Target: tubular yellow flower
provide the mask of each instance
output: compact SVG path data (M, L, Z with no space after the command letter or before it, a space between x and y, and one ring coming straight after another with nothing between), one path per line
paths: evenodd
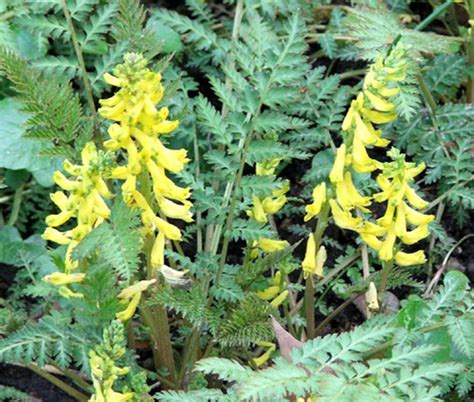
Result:
M420 251L415 252L411 253L407 253L400 251L396 253L395 257L395 261L398 265L403 266L409 266L422 264L426 262L426 258L424 252L420 250Z
M45 231L42 236L43 239L46 240L52 241L58 244L65 245L69 244L71 242L71 238L69 238L67 234L50 227L47 227Z
M308 238L306 246L306 250L304 259L302 262L302 266L305 278L309 276L316 268L316 245L313 232L311 233Z
M360 195L354 185L352 181L352 177L350 172L346 172L344 175L344 180L340 182L336 183L336 192L338 203L345 209L349 210L355 207L357 207L366 213L370 211L365 207L371 205L370 197L365 197Z
M419 196L417 194L411 187L408 187L405 194L408 201L414 208L419 209L424 209L430 204L424 200Z
M122 311L116 314L116 318L122 321L126 321L130 320L133 316L135 312L141 297L141 292L137 292L132 298L128 304L125 310Z
M305 209L306 213L304 220L306 222L310 220L319 214L322 206L326 200L326 183L322 182L321 184L317 185L314 189L312 194L313 198L313 203L306 205Z
M140 293L146 290L152 284L156 282L156 279L153 279L149 280L144 280L137 282L134 284L124 289L119 293L117 297L121 299L129 299L136 295L138 293Z
M68 274L60 272L55 272L53 273L48 275L43 278L43 280L57 286L61 285L65 285L75 283L79 283L83 281L85 277L85 273L80 273Z
M379 240L375 235L361 232L363 233L360 233L361 238L368 246L377 251L379 252L383 245L382 241Z
M406 224L406 215L404 205L404 203L401 203L401 204L397 206L396 218L395 223L395 232L397 236L399 238L405 235L407 231Z
M384 261L388 261L393 259L393 251L396 239L395 228L393 224L388 230L387 236L383 242L382 246L379 251L379 255L380 259Z
M289 291L288 290L284 290L283 292L270 302L271 306L276 309L277 308L285 301L289 293Z
M163 233L159 232L154 242L151 253L151 263L153 267L159 267L163 266L165 262L164 259L165 239L166 239Z
M340 207L338 203L334 200L329 201L330 205L332 214L335 222L339 227L356 231L359 229L362 222L361 218L357 218L352 216L350 212Z
M265 223L269 220L268 219L266 215L261 201L259 197L258 197L254 195L252 197L253 207L251 210L247 211L247 215L251 218L260 223Z
M284 250L286 248L290 245L289 244L286 240L276 240L272 239L260 238L255 242L255 246L259 248L263 251L267 253L270 253Z
M346 145L343 143L338 149L336 155L335 161L329 176L331 182L336 183L343 180L344 173L344 169L346 153Z
M416 243L421 240L429 236L429 230L427 225L422 225L411 231L407 231L402 237L401 235L401 239L404 244L411 245Z
M406 213L406 218L408 222L412 224L417 226L422 225L426 225L433 221L434 219L434 215L427 215L419 212L409 207L405 202L404 205Z
M268 349L262 355L253 359L252 360L252 361L256 367L259 367L266 363L270 358L272 353L276 350L276 345L272 343L264 341L257 341L256 344L262 347L266 347Z

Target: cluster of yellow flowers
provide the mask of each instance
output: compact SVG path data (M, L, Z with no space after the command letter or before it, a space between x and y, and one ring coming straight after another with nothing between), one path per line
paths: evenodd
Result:
M99 110L100 116L118 122L111 125L108 130L110 137L103 145L112 152L122 149L127 152L127 165L115 168L111 173L112 178L125 180L121 188L124 199L128 205L139 208L146 233L158 232L152 251L151 261L152 265L159 268L164 264L164 255L165 239L181 240L181 233L178 227L167 222L165 218L179 219L188 222L192 221L190 194L190 188L180 188L166 175L166 171L177 173L183 170L185 165L189 160L185 149L174 150L166 148L160 140L158 136L172 132L178 125L178 121L167 121L169 110L165 106L158 110L154 107L162 98L164 93L160 73L154 73L147 68L145 59L135 54L127 54L125 58L125 63L116 67L113 75L105 74L106 83L121 88L113 97L100 101L102 106ZM141 174L147 181L151 175L153 194L159 210L158 216L154 211L150 201L137 188L137 182Z
M410 186L414 177L423 170L424 165L417 166L404 161L404 157L395 148L387 154L395 161L390 163L383 163L371 158L367 152L368 147L386 147L390 142L381 137L383 131L373 126L389 123L397 117L395 106L389 99L399 92L395 84L405 78L406 71L405 50L397 45L386 58L380 57L370 68L365 79L362 91L352 103L342 123L344 141L337 150L335 161L329 176L332 186L327 190L325 182L316 186L313 192L313 203L306 206L306 215L304 220L308 221L319 214L327 202L335 222L339 227L356 231L368 245L378 251L381 260L386 261L394 260L397 264L406 266L423 263L425 259L423 252L407 253L399 251L395 242L397 237L405 244L413 244L429 235L427 224L433 220L433 215L425 215L415 210L425 208L428 204L420 198ZM382 170L376 180L383 192L370 196L362 196L353 183L351 170L360 173ZM303 267L304 271L322 275L322 265L325 259L325 249L316 250L313 234L309 236ZM369 214L372 201L381 202L387 201L386 214L375 223L364 218L364 213ZM414 230L408 231L406 227L407 222L415 226ZM406 203L405 198L411 206Z
M60 287L60 293L66 297L81 297L81 293L74 293L67 285L81 282L85 277L84 273L72 272L78 269L78 263L71 258L73 250L82 239L96 227L109 217L110 211L105 200L113 197L105 180L110 179L124 180L121 188L124 201L130 206L140 209L143 224L142 235L153 235L158 230L151 253L151 264L159 270L164 264L164 251L166 239L181 240L181 233L178 227L168 222L166 218L178 219L188 222L192 222L190 189L179 187L167 176L167 172L179 173L189 160L184 149L174 150L166 148L158 137L171 132L178 126L178 121L167 121L169 110L165 107L158 110L154 107L162 98L164 93L160 74L148 70L144 57L134 54L126 54L124 63L115 68L114 75L104 74L106 83L121 88L113 97L99 101L102 106L99 110L101 116L116 122L109 127L108 133L111 137L102 144L109 152L98 151L92 142L88 143L81 152L82 165L75 165L66 160L63 169L75 179L68 178L58 171L54 175L55 183L70 195L59 190L50 197L62 212L47 217L46 222L48 226L43 235L44 239L68 246L65 261L65 272L55 272L44 279ZM117 316L123 320L131 318L138 304L142 292L150 285L151 281L139 281L126 289L118 296L129 306ZM63 232L55 228L76 217L76 228ZM111 166L112 156L119 160L123 154L126 164ZM145 196L144 189L151 183L153 195Z

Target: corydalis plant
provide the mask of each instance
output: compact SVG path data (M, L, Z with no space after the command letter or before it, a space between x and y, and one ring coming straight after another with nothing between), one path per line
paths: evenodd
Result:
M84 237L110 216L110 210L104 199L110 199L114 196L108 188L112 180L122 180L121 195L128 207L139 209L143 225L141 230L143 237L154 237L150 266L153 271L147 273L149 281L139 281L125 289L119 296L129 306L117 316L124 321L131 318L139 302L141 294L152 282L157 270L164 266L164 251L166 239L181 240L180 228L168 222L166 218L180 219L188 222L192 220L190 209L190 189L177 186L165 172L179 173L188 161L185 149L172 150L165 147L158 137L171 132L178 126L178 121L167 120L169 112L165 106L158 110L154 106L162 99L164 91L159 73L154 73L146 67L147 61L141 56L129 53L125 58L125 63L116 67L113 74L105 74L105 80L120 89L113 97L100 101L102 108L98 111L103 117L116 121L108 130L110 138L102 144L106 151L98 150L93 143L88 143L82 152L82 165L75 165L67 160L63 163L65 171L75 179L71 180L58 171L54 176L55 181L63 190L50 195L52 199L62 212L49 216L46 220L48 227L43 235L45 239L67 246L64 272L58 272L44 278L52 283L61 286L60 291L64 297L82 297L67 286L82 281L87 273L77 271L84 268L71 258L73 250ZM54 229L74 218L77 223L75 228L64 232ZM153 196L147 189L150 182L153 190Z

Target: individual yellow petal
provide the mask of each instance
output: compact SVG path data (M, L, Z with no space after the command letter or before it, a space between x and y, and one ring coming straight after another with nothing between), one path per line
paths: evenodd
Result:
M380 259L384 261L388 261L393 259L393 251L396 238L395 229L393 224L389 229L386 237L379 251L379 255Z
M374 111L375 110L362 109L362 113L367 119L376 124L385 124L390 122L396 119L397 115L396 113L389 113Z
M406 227L406 217L405 212L404 203L399 204L396 208L396 209L395 232L398 237L401 237L405 235L407 230Z
M337 226L339 227L356 231L359 229L361 222L361 218L357 218L352 216L350 212L341 208L335 200L330 200L329 203L330 203L332 215Z
M122 321L127 321L132 318L135 312L141 297L141 292L137 292L132 298L125 310L122 311L116 314L117 319L121 320Z
M47 216L45 221L47 225L51 227L55 227L60 226L66 222L73 216L73 212L71 211L64 211L57 214L55 214Z
M110 85L114 86L119 87L121 86L123 82L121 79L114 76L108 73L105 73L103 76L104 80Z
M261 291L257 292L256 291L256 296L262 300L270 300L277 296L280 291L280 286L271 286Z
M331 182L335 183L343 180L346 149L346 145L343 143L337 150L335 161L329 176L331 181Z
M285 301L289 293L289 291L288 290L284 290L282 293L273 300L270 303L272 307L276 309L277 308Z
M289 244L288 242L284 240L277 240L271 239L261 238L256 241L256 246L260 248L263 252L270 253L284 250L286 248L290 245Z
M65 190L70 191L74 190L77 186L76 182L68 179L59 171L55 171L53 175L53 181L60 187Z
M304 259L302 262L302 267L304 274L305 279L312 274L316 267L316 245L314 237L314 234L311 233L308 238L306 246L306 250Z
M426 257L423 251L419 251L411 253L407 253L400 251L396 253L395 258L395 262L400 266L409 266L422 264L426 262Z
M186 222L193 222L192 215L190 209L192 204L189 202L185 202L187 203L181 205L167 199L168 198L160 197L158 200L159 207L162 214L169 218L182 220Z
M381 97L376 95L369 90L364 91L364 92L367 97L374 108L381 112L390 112L394 110L395 106L394 104L386 100Z
M260 223L265 223L269 220L268 219L263 208L262 202L261 202L260 198L254 195L252 197L253 206L251 210L247 211L247 215L256 221Z
M353 148L352 153L353 165L356 171L360 171L360 167L363 167L364 172L376 170L377 166L374 160L370 158L364 145L360 139L355 135L353 142Z
M375 235L361 232L363 233L360 233L361 238L368 246L377 251L381 251L379 250L381 249L383 244Z
M419 196L418 197L417 193L410 187L408 185L406 190L405 195L409 203L415 208L420 210L423 209L428 208L426 207L430 204L424 200Z
M154 223L158 230L163 233L166 238L172 240L181 240L181 233L178 227L169 223L163 219L155 216L153 220Z
M265 214L272 215L278 212L284 205L287 201L287 200L286 196L281 196L279 197L274 199L270 197L267 197L263 200L262 205Z
M411 245L416 243L421 240L429 236L429 230L427 225L422 225L411 231L407 231L402 237L401 235L401 239L404 244Z
M66 234L55 229L50 227L47 227L42 236L43 240L48 240L54 242L58 244L64 245L68 244L72 241L71 240Z
M435 217L433 216L435 215L427 215L417 211L408 206L406 203L404 203L407 221L415 226L426 225L433 221Z
M365 123L362 119L360 115L356 112L355 117L356 127L354 135L358 136L361 141L365 144L375 144L379 139L374 130L370 130L368 126L372 123Z
M327 183L323 182L314 188L312 196L313 196L313 202L305 207L306 215L304 218L304 221L307 222L320 213L322 206L326 200L326 184Z
M121 299L129 299L136 295L138 293L144 292L150 285L156 282L156 279L152 279L150 280L144 280L137 282L130 286L124 289L119 293L117 297Z
M153 267L160 267L165 264L164 263L165 237L163 233L159 232L154 242L151 253L151 263Z
M43 280L57 286L61 285L65 285L75 283L79 283L83 281L86 275L83 273L76 273L68 274L60 272L55 272L48 275L43 278Z

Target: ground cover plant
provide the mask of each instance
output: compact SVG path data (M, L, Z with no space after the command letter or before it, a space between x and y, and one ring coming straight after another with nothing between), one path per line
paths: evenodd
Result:
M474 101L474 1L264 0L157 2L133 0L13 0L0 4L0 400L159 401L468 401L472 396L474 346L472 210L474 206L473 165Z

